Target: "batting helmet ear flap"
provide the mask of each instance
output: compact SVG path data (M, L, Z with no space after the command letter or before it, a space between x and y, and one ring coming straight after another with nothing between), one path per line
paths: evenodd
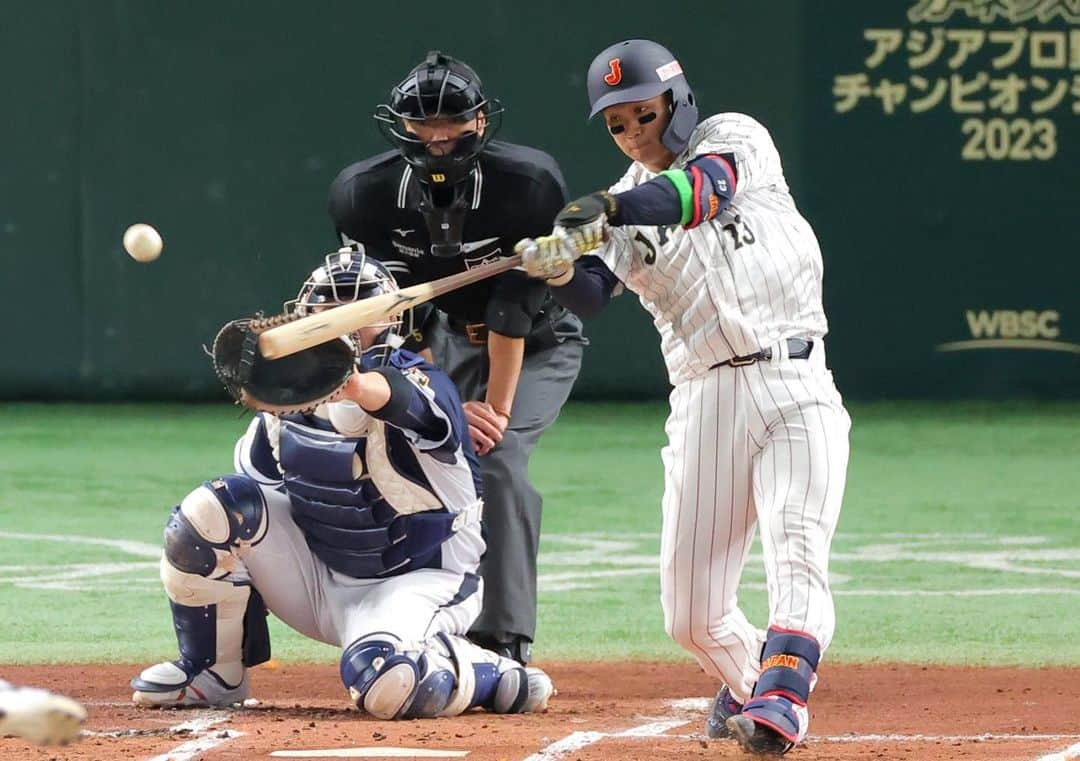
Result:
M671 119L660 140L668 150L677 155L684 150L698 121L698 111L695 98L689 86L671 90L672 100L672 108Z

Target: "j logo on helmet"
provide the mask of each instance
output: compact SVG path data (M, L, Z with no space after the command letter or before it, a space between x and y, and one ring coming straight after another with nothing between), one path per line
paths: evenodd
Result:
M610 86L615 86L619 84L622 78L621 63L619 58L614 58L609 61L610 72L603 77L606 84Z

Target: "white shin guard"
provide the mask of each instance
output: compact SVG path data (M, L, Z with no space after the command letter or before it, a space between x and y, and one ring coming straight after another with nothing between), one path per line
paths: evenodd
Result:
M239 684L243 677L244 669L242 664L244 625L244 616L251 591L249 586L235 584L229 581L209 579L200 575L186 573L175 568L163 555L160 568L162 581L169 597L176 604L190 608L201 609L204 616L210 616L210 606L216 606L214 669L221 678L230 684Z

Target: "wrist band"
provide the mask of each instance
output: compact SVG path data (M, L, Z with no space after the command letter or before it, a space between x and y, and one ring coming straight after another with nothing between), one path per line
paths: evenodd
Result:
M681 216L680 225L686 225L691 219L693 215L694 197L694 192L685 170L677 169L669 169L659 173L672 183L678 193L681 205Z

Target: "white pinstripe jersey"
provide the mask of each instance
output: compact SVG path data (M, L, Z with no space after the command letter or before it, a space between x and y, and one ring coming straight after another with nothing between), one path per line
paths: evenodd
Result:
M776 148L766 128L751 117L737 113L721 113L698 124L684 152L675 159L671 168L682 168L696 156L710 153L734 155L737 174L736 192L731 206L716 218L688 231L679 226L626 226L612 229L612 239L596 252L612 272L636 295L654 318L671 381L675 383L701 375L718 362L754 353L789 337L821 338L828 330L822 304L822 258L816 237L791 198ZM636 161L610 192L623 192L657 176Z

